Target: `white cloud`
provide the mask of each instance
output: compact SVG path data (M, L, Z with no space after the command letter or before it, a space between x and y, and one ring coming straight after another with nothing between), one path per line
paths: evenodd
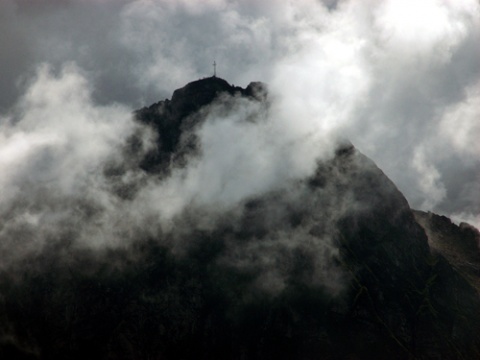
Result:
M440 124L440 132L444 139L450 143L454 150L465 156L473 156L478 158L480 154L480 81L471 86L466 88L464 98L460 101L448 107L443 114Z
M466 36L467 29L465 18L469 17L469 11L475 11L474 7L475 3L470 0L470 8L457 4L460 2L433 0L418 1L408 0L402 1L388 0L380 3L376 11L376 26L383 44L393 56L399 56L405 59L405 55L416 61L418 57L425 57L430 58L435 55L435 61L443 62L449 59L453 47Z
M431 209L445 199L446 195L446 190L441 178L440 174L433 164L428 161L428 151L421 146L420 146L415 149L412 165L418 175L417 180L419 189L423 194L424 201L421 205L421 209Z
M35 171L27 175L33 180L54 181L66 192L72 191L72 187L82 180L87 182L89 177L107 157L112 156L112 149L120 145L133 130L133 125L129 109L121 105L99 106L94 105L90 97L91 89L87 80L74 65L68 64L62 68L58 76L53 75L52 70L47 66L41 66L34 81L22 99L18 107L19 119L14 125L10 125L7 132L15 136L19 132L23 132L28 139L32 138L33 142L28 141L31 148L31 158L26 161L34 163Z
M477 230L480 229L480 215L466 212L462 212L460 213L454 213L450 215L451 218L455 223L459 224L463 222L465 222L475 227ZM480 242L479 244L479 249L480 247Z
M34 154L48 165L51 149L67 149L71 157L57 158L60 163L49 171L36 169L32 176L45 178L66 169L72 170L60 180L67 191L75 177L88 178L82 166L92 170L116 142L115 133L97 129L108 129L107 120L126 109L116 106L89 106L99 99L104 104L116 98L129 107L142 99L148 104L190 81L212 74L211 62L217 59L219 76L243 87L253 79L268 82L274 99L269 126L257 131L229 120L223 123L208 122L200 133L208 155L184 176L187 189L204 187L211 190L200 196L223 194L232 201L274 184L273 175L284 170L271 162L283 158L292 174L303 175L311 171L316 156L331 152L331 141L340 136L347 137L378 164L406 195L413 207L431 206L442 213L479 212L478 199L454 195L470 193L473 174L478 171L477 118L480 51L477 45L480 38L480 6L476 0L454 1L426 0L421 2L384 0L356 1L235 1L213 0L202 2L156 0L88 2L67 2L62 6L46 1L39 7L18 6L17 1L9 0L1 5L8 15L1 24L5 34L19 34L5 38L2 44L8 53L22 54L18 67L5 63L8 73L22 74L40 61L55 65L74 59L95 83L94 89L78 71L65 70L57 79L47 70L43 76L45 84L32 87L22 100L26 108L36 108L35 113L26 111L16 134L2 119L3 154L0 158L1 167L12 166L20 179L20 167L13 166L12 151L30 160ZM246 175L254 168L264 168L255 181ZM240 139L228 152L228 135ZM92 118L101 118L105 126L88 122ZM268 131L276 141L272 146L265 138ZM243 169L241 176L231 177L226 174ZM63 124L64 117L83 125ZM253 155L252 148L262 148L261 155ZM465 181L455 176L457 172L469 177ZM48 129L59 128L61 132L41 129L40 122ZM197 190L186 190L195 199ZM2 84L2 93L11 86ZM215 173L215 180L207 181ZM93 162L72 160L77 158Z
M20 100L10 118L4 120L0 127L0 183L2 190L0 197L0 212L2 219L0 234L3 240L2 247L9 246L9 239L17 239L18 243L10 244L9 261L27 251L43 246L43 241L48 238L57 238L66 232L88 232L90 227L99 227L103 220L99 215L94 222L88 217L104 208L111 212L119 202L112 194L103 172L104 163L119 160L121 148L137 128L132 119L131 110L124 106L113 104L106 106L95 104L91 97L91 86L85 75L74 64L65 64L57 74L47 65L40 66L26 93ZM36 236L30 240L32 231ZM101 242L106 240L96 239Z

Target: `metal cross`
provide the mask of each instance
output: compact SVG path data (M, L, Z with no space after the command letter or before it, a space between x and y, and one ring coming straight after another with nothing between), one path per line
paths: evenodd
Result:
M213 64L214 70L214 75L212 76L216 77L216 64L215 59Z

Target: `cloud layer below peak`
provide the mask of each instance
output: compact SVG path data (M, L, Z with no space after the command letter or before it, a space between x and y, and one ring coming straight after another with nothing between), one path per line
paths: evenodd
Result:
M218 75L242 86L253 80L261 80L269 84L279 118L276 129L297 138L311 138L320 143L331 136L348 138L379 165L407 197L412 207L431 210L480 225L479 149L477 144L480 133L478 122L480 71L480 5L475 0L455 1L428 0L420 2L387 0L353 1L234 1L214 0L202 2L152 0L130 1L74 1L46 0L33 3L17 0L5 0L0 5L0 46L4 49L0 64L6 75L0 81L2 118L1 123L0 167L14 169L0 179L1 185L16 187L20 179L58 179L67 190L72 178L86 176L120 139L131 131L131 125L126 119L131 110L169 96L173 90L194 79L212 75L211 63L216 59ZM300 163L314 149L306 146L295 149L291 164ZM27 171L29 163L50 164ZM61 149L65 155L59 156L51 149ZM253 136L249 141L254 148L258 143ZM22 166L14 165L22 157Z

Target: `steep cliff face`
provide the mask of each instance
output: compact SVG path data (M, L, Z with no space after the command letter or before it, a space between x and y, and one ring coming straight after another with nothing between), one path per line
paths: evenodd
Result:
M449 242L452 235L444 226L430 226L432 219L422 213L413 213L403 195L376 165L349 144L341 144L331 159L318 161L315 173L307 178L287 181L278 188L246 198L225 211L219 212L193 205L172 220L171 228L155 234L139 231L134 242L124 248L96 250L75 247L66 239L52 239L50 245L40 253L33 255L0 276L0 332L4 359L15 357L53 359L315 359L480 359L480 298L454 261L437 253L433 238L445 234L444 241ZM165 100L136 112L137 120L152 127L158 135L157 147L138 165L150 176L160 179L167 176L171 162L188 162L188 151L201 151L194 139L184 138L189 128L202 122L210 104L221 96L233 101L246 96L260 102L267 102L265 86L254 82L246 89L233 87L220 78L208 78L191 83L175 92L171 101Z

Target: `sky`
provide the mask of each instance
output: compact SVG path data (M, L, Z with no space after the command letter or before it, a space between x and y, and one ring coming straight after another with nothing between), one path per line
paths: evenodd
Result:
M330 156L334 139L346 138L377 164L405 195L412 208L431 211L480 227L480 3L476 0L367 0L363 1L307 0L203 0L1 0L0 11L0 213L12 223L0 231L5 235L19 223L42 228L47 236L68 217L87 216L86 209L67 205L95 199L91 212L106 209L100 222L111 230L125 217L138 218L157 212L167 218L194 201L229 204L270 188L279 182L312 173L316 159ZM242 88L254 80L267 83L273 101L272 120L254 129L238 125L238 119L221 120L221 112L213 108L211 118L199 132L205 151L203 160L187 170L178 171L165 183L148 182L134 204L156 200L144 207L122 204L108 195L108 184L99 170L103 163L119 161L118 150L131 134L142 131L146 149L153 136L131 120L132 111L170 97L173 91L191 81L213 75L213 60L217 62L217 75ZM90 222L82 236L89 239L99 229L96 223ZM130 171L122 181L142 181L142 174ZM239 113L244 115L259 109L246 102Z

